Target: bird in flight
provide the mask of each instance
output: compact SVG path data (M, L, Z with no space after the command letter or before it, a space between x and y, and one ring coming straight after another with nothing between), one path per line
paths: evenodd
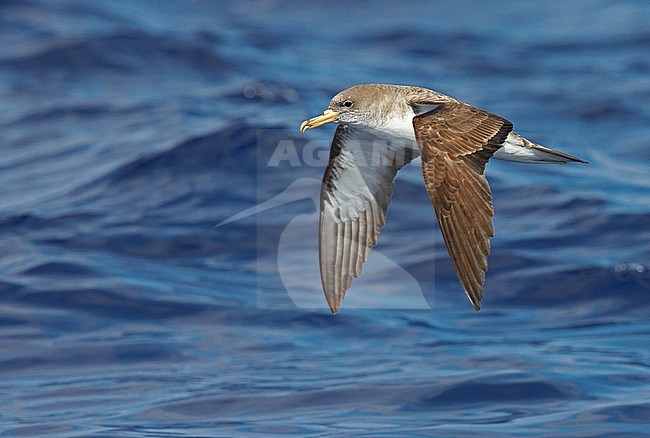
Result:
M546 163L587 162L568 154L536 144L515 133L511 122L502 117L477 108L435 91L419 87L382 84L363 84L351 87L334 96L323 114L302 122L301 133L333 121L338 123L331 145L329 162L322 181L320 199L319 252L321 278L326 299L332 312L337 313L353 279L359 276L384 223L397 171L416 157L421 157L424 182L434 208L444 240L459 279L474 308L480 310L491 239L494 235L492 194L483 170L490 158L527 163Z

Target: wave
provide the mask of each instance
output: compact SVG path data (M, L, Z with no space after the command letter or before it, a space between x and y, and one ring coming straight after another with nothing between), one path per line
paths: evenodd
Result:
M214 50L214 46L202 44L201 41L186 41L159 36L136 30L123 30L107 36L96 36L85 39L75 39L64 42L57 42L52 46L33 54L0 60L0 66L8 67L21 72L36 75L49 75L62 72L74 76L81 76L91 73L103 72L112 73L124 73L147 72L158 74L172 71L178 75L180 69L220 78L224 73L232 71L233 64Z

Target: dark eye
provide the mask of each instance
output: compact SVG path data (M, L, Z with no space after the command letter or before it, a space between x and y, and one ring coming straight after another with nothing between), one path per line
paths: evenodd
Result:
M341 105L345 107L349 107L348 108L353 106L353 102L351 100L347 100L341 103Z

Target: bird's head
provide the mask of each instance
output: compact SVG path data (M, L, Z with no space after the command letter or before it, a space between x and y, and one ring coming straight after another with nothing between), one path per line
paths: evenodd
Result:
M363 85L357 85L342 91L332 98L327 108L322 115L317 116L303 122L300 128L302 134L307 130L332 122L337 122L345 124L353 124L372 126L382 115L376 114L377 108L383 108L377 105L378 99L384 99L392 94L387 93L386 85L365 84ZM390 108L382 107L386 110Z

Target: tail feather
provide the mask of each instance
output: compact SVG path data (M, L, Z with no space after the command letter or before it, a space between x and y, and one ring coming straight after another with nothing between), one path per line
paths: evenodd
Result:
M588 164L588 162L574 156L534 143L511 131L504 144L492 157L503 160L527 163L550 163L561 164L569 162L578 162Z
M531 148L544 154L547 154L552 156L557 160L563 163L570 162L577 162L586 164L590 164L586 161L566 153L556 150L537 144L531 142Z

